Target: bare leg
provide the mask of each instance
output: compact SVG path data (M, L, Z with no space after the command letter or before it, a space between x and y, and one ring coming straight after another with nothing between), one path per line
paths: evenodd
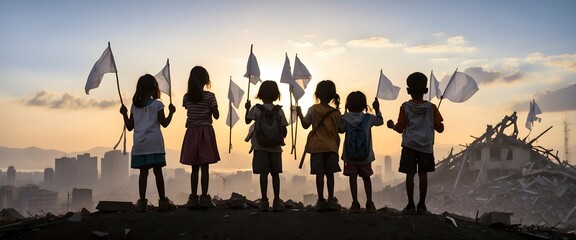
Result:
M318 195L318 199L324 199L323 195L324 189L324 175L322 174L316 174L316 186Z
M425 206L425 202L427 193L427 187L428 183L427 178L427 173L425 172L423 173L418 173L419 181L419 190L420 192L419 205L421 204Z
M413 196L414 194L414 178L415 174L411 173L413 174L406 174L406 182L405 180L407 194L408 200L408 206L413 206L415 207Z
M334 197L334 174L332 173L328 174L326 174L326 181L328 193L328 199L333 199Z
M202 165L201 166L201 174L202 174L201 179L202 195L207 197L209 185L209 164L204 164Z
M191 192L192 196L198 196L197 191L198 193L198 177L200 165L192 165L191 182Z
M280 190L280 182L279 173L271 173L272 178L272 182L274 194L274 198L277 199L281 199L279 198Z
M160 199L164 199L166 197L165 194L164 177L163 179L162 167L155 167L154 166L153 171L155 175L156 184L159 196Z
M357 189L358 189L357 184L357 175L355 174L350 176L349 177L349 181L350 189L352 197L353 202L358 202Z
M267 199L267 194L268 178L268 174L261 173L260 176L260 183L261 195L261 199Z
M141 168L140 170L139 179L139 196L141 200L145 199L146 191L147 187L148 169Z

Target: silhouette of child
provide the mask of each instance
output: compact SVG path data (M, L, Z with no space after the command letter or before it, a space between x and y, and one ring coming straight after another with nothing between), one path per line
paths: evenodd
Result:
M215 132L212 125L212 117L218 120L219 116L218 106L214 93L203 90L210 87L210 79L207 71L204 67L196 66L191 69L188 81L188 89L183 98L183 106L187 111L186 132L183 140L181 152L180 163L192 166L191 179L191 193L186 204L189 209L202 208L214 208L215 206L208 192L209 182L209 164L217 163L220 159L216 141ZM202 194L198 197L198 177L201 169L201 181Z
M400 109L398 120L396 124L391 120L387 120L387 126L402 134L402 148L399 171L406 174L406 188L408 200L408 204L402 211L407 214L429 214L425 203L427 191L427 172L431 172L435 170L435 165L433 152L434 136L434 129L441 134L444 130L443 119L437 107L433 104L427 101L423 100L423 95L428 92L427 83L427 77L423 74L419 72L414 72L407 77L407 91L411 96L411 100L403 103ZM414 185L414 176L418 172L420 197L418 205L415 206L413 197Z
M344 162L344 169L343 174L349 177L350 188L353 201L349 211L354 212L360 212L361 209L358 200L357 193L358 189L357 184L357 177L360 176L363 180L367 199L366 204L366 212L375 212L376 210L372 197L372 186L370 177L373 173L371 164L375 159L372 144L371 126L383 126L383 119L379 107L378 99L375 99L372 105L377 115L362 112L368 110L366 97L361 91L356 91L349 94L346 100L346 108L347 112L342 116L342 121L340 125L340 131L348 133L352 127L361 127L366 137L366 157L362 158L357 156L353 156L346 147L343 148L342 159ZM345 142L354 140L347 139L351 137L347 133Z
M169 106L169 113L167 118L164 113L164 104L159 99L160 93L156 79L151 74L147 74L140 77L132 101L131 112L129 118L126 106L122 105L120 109L126 128L130 131L134 130L133 139L133 144L131 154L131 168L140 169L139 180L139 199L136 205L136 210L142 212L146 211L148 201L145 197L147 185L147 179L150 167L152 168L156 179L156 186L158 191L159 199L158 205L160 211L171 210L177 208L165 195L165 191L164 180L162 172L162 167L166 166L165 149L163 138L160 128L161 124L165 129L170 123L173 115L176 109L171 103Z
M260 186L261 192L260 211L269 211L269 202L267 197L268 177L269 173L272 178L272 184L274 196L272 209L275 211L284 211L284 206L279 196L280 192L280 181L279 174L282 173L282 151L283 139L287 134L287 127L288 123L280 105L274 105L273 102L280 99L280 93L276 82L267 80L262 83L257 94L256 98L262 100L263 105L258 104L251 108L250 100L245 103L246 112L245 119L246 125L255 120L254 126L260 124L260 121L267 121L262 118L263 111L277 111L280 128L278 134L283 137L281 143L268 144L259 142L255 133L251 132L251 151L253 151L253 158L252 165L254 174L260 174Z
M315 207L318 211L333 210L340 210L341 207L334 196L334 173L342 171L339 165L338 149L340 142L339 131L339 127L341 123L341 114L339 110L340 98L336 91L336 86L331 80L324 80L318 83L315 93L316 98L321 101L309 108L305 118L303 115L300 107L297 107L297 113L301 121L303 128L308 129L311 125L314 129L309 134L305 151L311 154L310 160L311 174L316 175L316 186L318 195L318 199ZM324 197L324 176L326 179L326 184L328 192L328 196L327 201ZM332 101L336 107L329 106Z

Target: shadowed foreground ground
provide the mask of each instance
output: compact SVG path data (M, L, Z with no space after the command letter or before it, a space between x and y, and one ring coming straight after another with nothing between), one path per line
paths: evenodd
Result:
M179 209L172 212L160 212L152 211L141 213L132 211L121 213L93 213L78 222L71 222L59 217L47 222L23 227L1 230L0 239L195 239L358 239L504 239L510 240L519 239L537 239L532 236L512 231L502 230L492 227L456 220L457 227L448 219L441 215L415 216L405 216L392 209L381 209L376 213L370 214L366 213L330 212L295 211L275 212L261 212L252 209L236 210L220 209L191 211L186 209ZM575 239L576 235L562 235L557 232L545 233L539 232L538 235L552 237L552 239ZM109 236L99 237L92 233L94 231L106 232Z

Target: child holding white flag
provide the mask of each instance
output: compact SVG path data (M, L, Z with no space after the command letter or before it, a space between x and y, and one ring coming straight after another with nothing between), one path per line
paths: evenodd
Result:
M192 166L191 181L191 192L187 204L188 209L201 208L214 208L210 195L208 195L209 179L209 164L217 163L220 159L216 141L215 132L212 125L212 118L219 119L219 114L217 102L214 93L204 90L205 87L209 88L210 84L209 74L205 68L200 66L195 66L190 72L188 83L188 90L183 99L183 106L187 111L186 131L182 146L180 163ZM198 197L198 179L200 169L202 174L200 179L202 191L202 195Z
M402 134L402 148L399 171L406 174L406 188L408 200L408 205L402 210L406 214L415 214L424 215L429 213L425 204L427 189L427 172L435 171L435 165L433 152L434 136L434 129L441 134L444 130L443 119L437 107L433 104L423 99L423 95L428 92L427 83L427 77L423 74L419 72L414 72L407 77L407 91L411 96L411 100L404 102L400 108L398 120L396 124L391 120L388 120L387 126ZM418 172L419 182L420 198L417 206L415 205L413 197L414 185L414 177Z
M159 198L158 206L160 211L171 210L177 208L165 195L165 191L164 180L162 172L162 167L166 166L165 150L163 138L160 128L160 125L166 128L170 123L175 110L174 105L170 104L168 117L164 113L164 104L159 99L160 94L157 81L152 75L147 74L139 78L131 109L130 117L127 116L128 111L125 105L121 105L120 112L123 116L125 125L128 131L134 130L133 139L133 144L131 154L131 168L140 169L139 182L139 199L136 205L136 211L145 212L147 208L148 201L145 197L147 185L147 179L150 167L155 175Z

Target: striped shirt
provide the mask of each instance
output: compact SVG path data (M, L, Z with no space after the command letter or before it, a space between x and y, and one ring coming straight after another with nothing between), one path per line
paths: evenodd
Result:
M201 125L208 125L212 124L212 118L211 107L217 107L217 102L214 93L207 91L203 91L203 97L201 101L196 103L189 101L185 93L183 100L183 105L187 110L187 119L185 127L189 127Z

